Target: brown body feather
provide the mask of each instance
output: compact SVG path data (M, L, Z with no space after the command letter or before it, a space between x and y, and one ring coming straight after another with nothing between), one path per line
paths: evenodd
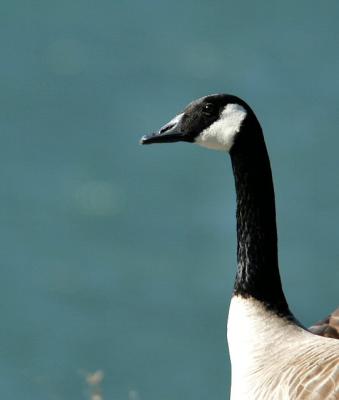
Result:
M309 331L317 335L332 338L339 339L339 307L327 317L323 320L319 321L313 325L309 328Z

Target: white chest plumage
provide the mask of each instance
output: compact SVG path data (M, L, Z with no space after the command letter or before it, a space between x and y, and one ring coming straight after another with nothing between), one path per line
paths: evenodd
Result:
M258 301L252 298L245 299L234 295L231 302L228 321L228 339L232 368L232 377L231 400L339 400L339 342L333 339L325 339L312 334L295 324L270 312ZM338 397L334 394L336 385Z

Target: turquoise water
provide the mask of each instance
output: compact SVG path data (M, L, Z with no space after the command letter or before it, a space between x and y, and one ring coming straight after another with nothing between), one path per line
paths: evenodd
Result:
M228 156L186 144L142 148L137 144L140 136L161 126L192 99L209 93L230 92L245 98L253 107L263 125L271 157L276 188L282 276L292 310L307 325L326 315L338 304L339 252L338 248L339 196L338 179L339 113L338 2L243 2L186 0L125 2L57 1L3 2L0 15L1 43L0 83L1 119L1 263L0 394L8 400L89 399L90 392L85 375L101 369L105 375L102 386L104 400L228 399L230 370L225 336L227 311L235 270L235 229L233 180Z

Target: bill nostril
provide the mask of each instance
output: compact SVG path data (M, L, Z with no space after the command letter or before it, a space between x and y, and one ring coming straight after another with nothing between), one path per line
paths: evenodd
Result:
M166 125L161 128L159 132L160 134L165 132L169 130L175 126L175 124L174 123L170 123Z

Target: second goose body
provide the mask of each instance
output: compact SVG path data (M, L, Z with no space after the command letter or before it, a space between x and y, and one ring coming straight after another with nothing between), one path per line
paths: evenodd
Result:
M231 400L339 400L339 341L314 335L299 324L290 311L282 289L278 263L276 222L274 193L270 163L260 124L250 107L240 98L230 95L221 94L203 97L189 104L183 111L157 132L142 138L142 144L183 141L195 143L208 148L228 152L231 158L235 182L237 201L237 269L233 295L230 306L228 322L228 340L232 369Z

